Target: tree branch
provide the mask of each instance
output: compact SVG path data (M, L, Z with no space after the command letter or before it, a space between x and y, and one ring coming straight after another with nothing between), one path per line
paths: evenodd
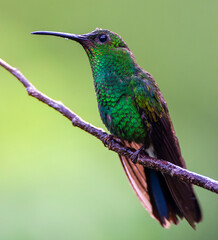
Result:
M121 155L131 158L136 150L125 147L122 142L108 134L100 128L97 128L89 123L86 122L59 101L55 101L39 91L29 82L19 70L11 66L1 59L0 60L0 65L7 70L17 78L23 85L26 89L29 95L48 105L56 110L66 117L72 122L74 126L78 127L99 139L108 149L113 151ZM138 155L137 163L149 168L157 170L176 178L182 181L193 184L211 191L217 193L218 193L218 181L217 181L205 176L189 171L164 160L162 160L146 156L147 155Z

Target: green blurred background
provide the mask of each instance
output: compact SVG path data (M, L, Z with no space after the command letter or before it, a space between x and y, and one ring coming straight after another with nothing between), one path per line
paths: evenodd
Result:
M97 27L109 29L118 33L122 36L136 56L137 62L154 76L167 102L187 166L191 170L217 179L217 126L218 120L217 91L218 33L217 29L218 17L218 1L191 0L121 1L117 0L105 1L77 1L73 0L51 1L33 0L7 1L1 0L0 5L0 57L12 65L20 69L27 78L40 90L52 98L60 100L84 119L97 126L105 129L99 117L90 66L84 51L77 43L58 38L42 36L33 36L28 33L38 30L48 30L70 32L80 34L90 32ZM135 239L217 239L218 229L217 224L218 204L217 197L214 193L195 187L202 206L204 219L194 232L185 220L178 226L172 226L170 230L162 229L157 222L153 220L143 208L129 185L116 154L109 151L96 139L71 125L69 121L53 110L27 95L22 85L11 75L0 67L0 106L1 110L0 127L0 240L7 240L106 239L120 240Z

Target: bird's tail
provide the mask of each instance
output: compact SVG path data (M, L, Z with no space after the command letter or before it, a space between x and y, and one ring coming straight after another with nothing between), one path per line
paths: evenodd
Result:
M131 160L123 156L120 156L121 162L125 172L131 185L137 196L142 204L152 217L158 221L164 228L169 228L170 223L178 224L178 220L177 215L181 217L182 216L171 195L169 191L165 181L162 175L154 170L149 169L145 168L141 165L137 164L133 164ZM125 141L125 145L132 148L138 149L142 146L133 142L129 143Z

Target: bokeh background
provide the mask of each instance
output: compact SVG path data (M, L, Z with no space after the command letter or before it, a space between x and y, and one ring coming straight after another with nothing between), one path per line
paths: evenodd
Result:
M191 170L218 179L217 162L218 108L217 104L218 76L217 68L218 58L218 33L217 29L218 17L218 0L186 0L182 1L168 0L103 1L97 0L90 1L18 0L6 1L0 0L0 57L12 65L20 69L27 78L40 90L52 98L60 100L84 119L97 126L105 129L99 117L90 66L84 51L77 43L54 37L29 35L31 31L42 30L62 31L80 34L90 32L97 27L109 29L118 33L123 37L135 55L138 63L154 76L167 102L187 166ZM124 240L131 239L178 239L217 239L218 233L217 223L218 199L214 193L195 187L196 191L201 203L204 219L194 232L185 220L178 226L172 226L170 230L162 229L148 214L143 208L129 185L116 154L109 151L95 138L72 126L70 122L52 109L27 95L24 88L15 78L2 68L0 68L0 233L0 240L11 240L102 239Z

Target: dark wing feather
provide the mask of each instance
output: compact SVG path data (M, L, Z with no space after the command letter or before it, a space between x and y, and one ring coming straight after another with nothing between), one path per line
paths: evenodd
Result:
M167 103L163 102L165 110L165 113L158 121L151 124L151 132L150 136L157 158L166 160L184 168L185 168L185 163L182 157L178 141L170 119L166 104ZM185 183L178 180L168 175L163 174L172 195L178 207L183 215L187 220L192 227L194 227L194 223L201 221L201 211L197 199L195 195L191 184Z

